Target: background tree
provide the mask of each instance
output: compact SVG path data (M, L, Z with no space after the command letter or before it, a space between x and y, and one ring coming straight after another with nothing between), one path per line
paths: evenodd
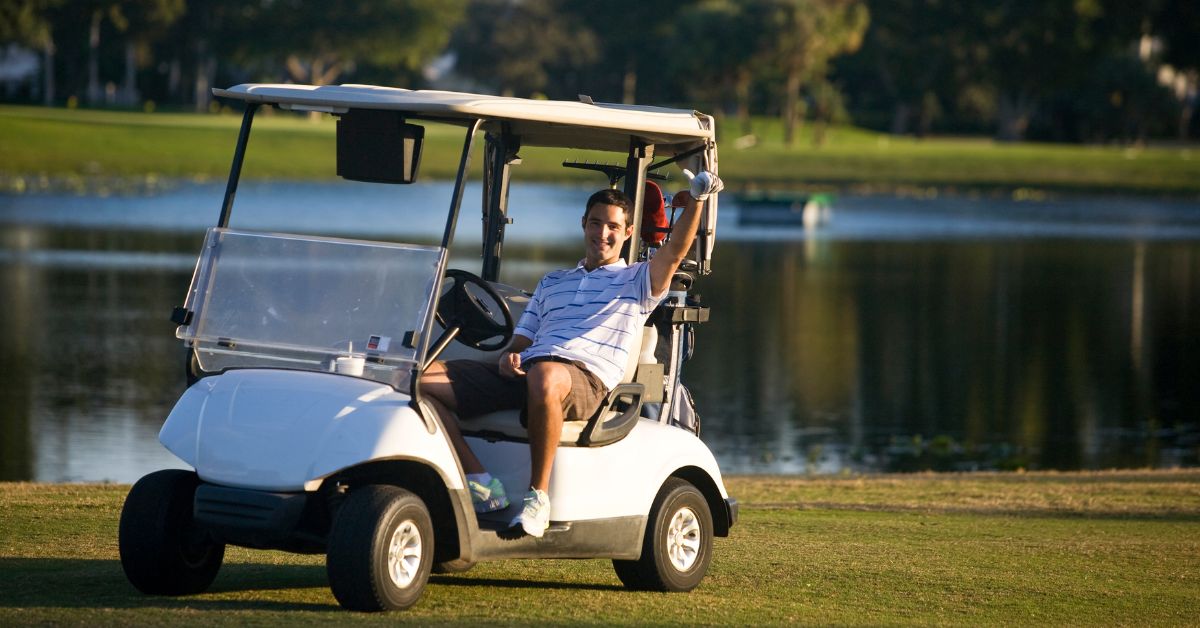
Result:
M588 27L595 35L596 61L578 69L580 82L588 87L584 91L600 100L616 100L628 104L653 102L659 104L668 104L678 100L687 77L674 73L670 77L663 69L671 65L673 57L688 57L695 42L680 42L675 34L678 18L695 9L695 0L609 0L602 2L569 2L562 5L562 14Z
M103 27L106 21L117 30L124 31L127 25L120 0L82 0L68 6L79 11L88 24L87 39L88 44L86 102L94 105L102 103L104 98L104 91L101 86L100 73L100 62Z
M241 0L193 0L188 3L185 14L174 25L171 35L164 40L159 52L167 67L167 75L163 89L170 101L191 103L197 111L208 111L213 103L211 89L216 84L218 73L223 71L235 82L247 79L257 72L263 79L280 80L283 74L277 61L267 61L272 56L265 52L266 46L258 41L265 35L262 29L271 29L264 16L264 5L247 3ZM263 66L270 66L270 71L260 71Z
M1101 142L1113 139L1126 143L1144 144L1152 134L1164 135L1170 131L1177 109L1169 91L1159 84L1145 61L1132 52L1126 51L1109 57L1098 63L1086 79L1066 93L1059 93L1057 111L1067 110L1071 115L1049 121L1050 132L1060 133L1059 139Z
M1111 93L1099 94L1105 72L1117 72L1125 90L1141 103L1136 109L1163 113L1153 87L1153 67L1142 67L1143 76L1133 74L1134 66L1126 57L1141 35L1162 29L1149 26L1171 0L1131 3L1108 0L954 0L869 0L873 16L861 51L837 63L838 78L848 87L849 104L858 122L900 133L914 131L919 135L930 132L938 112L946 117L943 130L978 132L987 128L1002 139L1020 139L1032 132L1039 138L1064 140L1134 135L1116 128L1100 128L1121 116L1099 113L1109 105ZM1196 41L1197 26L1183 28ZM1125 98L1126 108L1134 101Z
M55 17L54 12L62 5L62 0L10 0L0 4L0 42L10 42L27 46L41 53L43 66L42 79L42 95L43 105L54 105L56 95L55 60L56 50L53 27Z
M915 131L917 135L928 135L941 102L953 98L953 83L971 79L959 70L969 49L969 38L965 35L962 5L954 0L869 0L868 5L871 17L861 51L852 57L859 61L858 75L867 85L862 91L863 95L891 109L888 127L894 135Z
M286 68L288 77L298 82L320 85L335 83L344 72L354 68L356 62L367 62L400 70L416 70L441 52L448 42L451 29L462 17L465 0L381 0L370 2L359 2L348 0L265 0L262 4L242 9L235 29L241 33L236 51L246 57L254 57Z
M794 140L797 126L802 117L801 91L808 84L826 80L830 60L837 55L858 50L869 21L869 14L866 6L854 0L765 0L769 11L767 36L772 45L764 52L765 60L780 70L783 76L781 115L784 127L784 142L790 146Z
M557 85L557 90L550 90L550 78L553 72L561 75L573 68L585 66L598 60L596 36L590 29L582 26L569 13L563 14L561 0L472 0L468 6L466 18L455 31L451 44L457 58L456 70L501 94L527 96L554 91L570 90L570 86ZM576 94L560 95L555 96L570 98Z
M562 0L384 0L369 3L338 0L0 0L0 45L13 43L41 54L42 76L4 92L11 99L133 105L144 99L209 110L213 84L285 80L321 84L348 81L419 85L422 68L452 45L460 73L474 79L483 91L572 99L581 92L601 100L694 106L738 116L742 133L751 133L751 114L781 115L788 143L804 119L824 124L848 109L855 124L902 133L991 133L1003 139L1033 138L1074 141L1140 141L1169 134L1167 119L1180 138L1190 138L1200 82L1200 4L1193 0L792 0L607 0L599 3Z
M988 0L962 0L978 16L975 52L976 72L997 89L997 138L1004 140L1022 140L1039 103L1058 86L1092 69L1113 50L1135 41L1141 29L1141 10L1137 5L1117 0L1010 0L1003 2Z
M1195 114L1200 88L1200 4L1194 0L1150 0L1154 8L1154 16L1151 21L1152 33L1161 38L1163 44L1162 61L1170 66L1174 74L1172 87L1181 103L1181 109L1178 121L1178 138L1182 140L1189 138L1192 119Z
M712 102L724 105L728 96L733 95L734 111L743 135L751 134L751 105L753 82L759 75L757 61L762 58L767 47L766 24L768 13L765 3L730 0L706 0L695 8L680 15L675 50L688 50L689 55L672 55L674 72L687 76L686 92L691 99Z
M166 35L169 28L183 15L185 8L184 0L127 0L120 5L124 39L124 73L120 89L117 95L117 103L125 105L136 105L140 100L141 95L136 83L139 66L149 65L152 57L152 44Z

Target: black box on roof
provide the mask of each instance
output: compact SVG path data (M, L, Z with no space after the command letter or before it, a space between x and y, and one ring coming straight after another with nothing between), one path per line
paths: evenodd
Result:
M424 127L406 123L402 115L396 112L381 110L355 109L343 114L337 122L337 175L345 179L368 182L408 184L416 180L419 168L424 132Z

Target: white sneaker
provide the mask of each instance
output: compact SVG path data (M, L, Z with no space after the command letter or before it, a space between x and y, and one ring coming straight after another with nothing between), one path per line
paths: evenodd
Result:
M512 521L512 526L520 525L526 533L540 539L549 525L551 507L547 493L541 490L531 489L524 498L524 505L521 514Z

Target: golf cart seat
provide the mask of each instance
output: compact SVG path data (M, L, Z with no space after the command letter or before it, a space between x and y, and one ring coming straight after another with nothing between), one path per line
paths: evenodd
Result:
M646 391L646 384L636 381L643 355L653 355L653 345L658 339L653 330L646 334L646 327L640 327L634 345L640 350L631 352L626 365L625 375L620 383L605 397L595 415L586 421L566 421L558 445L586 447L607 445L623 438L633 429L641 412L642 401ZM464 435L480 437L489 440L505 440L528 441L528 433L521 421L521 410L506 410L491 413L463 421L460 425ZM661 369L645 368L646 372L657 372L661 384Z

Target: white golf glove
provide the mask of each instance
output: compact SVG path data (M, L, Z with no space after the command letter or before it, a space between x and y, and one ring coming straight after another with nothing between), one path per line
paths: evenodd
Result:
M718 194L724 187L722 180L717 175L704 171L694 175L689 169L683 169L682 172L689 182L691 195L698 201L704 201L711 195Z

